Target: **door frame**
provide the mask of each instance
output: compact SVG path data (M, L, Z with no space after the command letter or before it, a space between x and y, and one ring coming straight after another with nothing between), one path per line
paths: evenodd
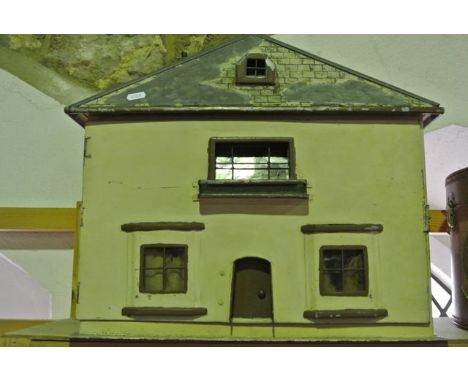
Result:
M230 305L229 320L231 324L235 324L234 319L238 319L233 316L234 301L235 293L236 269L236 263L243 260L252 259L259 260L268 264L270 271L270 280L271 302L271 317L267 318L260 317L244 318L238 318L246 323L252 322L253 323L265 323L266 319L267 321L272 324L274 323L274 302L273 283L273 279L271 262L264 258L256 256L246 256L237 258L233 261L232 266L231 288L230 297Z

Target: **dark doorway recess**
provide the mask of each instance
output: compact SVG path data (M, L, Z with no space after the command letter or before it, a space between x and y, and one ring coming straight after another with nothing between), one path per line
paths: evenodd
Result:
M231 318L269 318L273 319L272 300L271 267L269 262L261 258L249 257L236 260L234 263L234 268L232 290Z

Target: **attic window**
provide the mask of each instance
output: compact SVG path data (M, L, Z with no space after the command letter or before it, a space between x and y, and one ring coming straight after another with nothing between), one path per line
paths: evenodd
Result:
M266 70L266 64L265 59L247 59L246 75L249 76L253 76L257 77L261 76L265 76Z
M265 54L251 54L244 57L236 67L236 83L242 85L273 85L275 81L275 68L273 63Z

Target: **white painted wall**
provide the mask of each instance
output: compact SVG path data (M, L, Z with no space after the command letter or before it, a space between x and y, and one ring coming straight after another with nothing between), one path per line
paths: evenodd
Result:
M446 209L446 204L445 179L450 174L460 169L468 167L468 128L455 125L451 125L425 134L425 143L427 182L429 205L434 209Z
M75 207L76 202L81 199L83 136L84 131L63 112L63 105L5 71L0 69L0 207ZM7 258L17 264L18 268L4 267L0 268L1 291L9 296L14 295L22 279L11 275L10 269L25 269L20 275L29 280L27 286L34 283L50 293L51 311L52 317L56 319L69 317L70 306L72 261L73 251L69 249L53 249L56 245L47 246L47 242L41 241L43 250L25 249L11 249L22 247L21 243L15 244L12 236L0 232L0 249ZM18 298L18 305L14 310L10 300L0 299L0 318L50 318L33 313L38 309L34 304L29 304L29 310L24 305L26 300ZM9 316L6 312L5 303L11 308ZM11 283L5 283L8 276Z
M73 250L3 250L2 248L1 253L11 261L20 266L30 277L34 279L35 283L47 291L50 296L50 309L51 317L55 319L61 319L68 318L70 314L71 288L72 274ZM10 285L11 293L16 293L17 285L14 283ZM5 317L0 306L0 319ZM4 277L3 269L0 268L1 273L0 280ZM20 283L22 279L17 279L15 283ZM30 304L29 308L32 309L34 306ZM24 307L25 312L28 308Z
M63 105L5 71L0 69L0 207L74 207L76 202L81 199L83 130L63 112Z
M51 295L49 291L45 288L27 272L0 252L0 319L48 319L52 318Z

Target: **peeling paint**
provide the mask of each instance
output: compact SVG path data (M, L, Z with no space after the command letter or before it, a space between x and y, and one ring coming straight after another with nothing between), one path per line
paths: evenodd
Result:
M282 93L288 101L307 101L314 104L330 105L343 104L390 105L404 105L410 102L409 98L394 92L392 92L385 89L361 80L348 80L338 83L322 83L318 84L298 83L293 84Z
M218 103L225 105L240 105L248 103L248 96L240 93L214 86L210 83L219 78L221 65L227 60L237 60L242 57L242 53L259 43L258 37L241 41L237 44L233 44L221 49L212 51L209 55L177 65L153 77L125 88L102 98L105 105L112 105L116 107L129 105L125 94L142 92L146 93L145 105L171 106L176 105L211 105Z

